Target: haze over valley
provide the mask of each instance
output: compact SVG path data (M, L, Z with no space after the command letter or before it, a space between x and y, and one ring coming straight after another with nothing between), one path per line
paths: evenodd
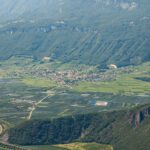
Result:
M149 150L150 144L149 128L150 118L150 41L150 1L146 0L41 0L0 0L0 150L106 150Z

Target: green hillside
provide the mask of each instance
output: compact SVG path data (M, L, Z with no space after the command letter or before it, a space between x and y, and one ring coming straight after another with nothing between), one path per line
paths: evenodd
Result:
M149 105L139 106L131 110L123 111L105 112L97 114L79 115L51 120L35 120L24 123L10 130L9 135L9 142L26 145L34 144L32 145L41 144L50 144L69 143L75 141L90 142L94 142L113 145L115 150L149 150L150 144L149 146L150 141L149 134L149 128L150 118L149 116L150 112L150 108Z
M39 2L38 9L36 8L35 15L32 11L31 7L37 7L32 5L35 1L34 0L25 3L22 0L11 7L10 3L8 8L12 8L12 15L18 9L20 9L18 16L22 14L23 21L18 19L14 21L9 21L0 23L1 28L0 29L0 59L6 59L13 55L26 55L33 56L41 60L45 56L50 56L52 60L56 59L62 62L69 62L92 65L98 65L105 68L107 64L113 63L122 66L132 64L138 64L150 60L150 53L149 46L150 32L149 28L150 24L150 14L149 16L150 2L147 0L138 0L134 1L130 0L104 1L86 0L88 1L80 0L75 1L69 0L65 1L63 5L59 9L60 1L50 2ZM1 11L6 7L3 3ZM40 15L45 16L41 21ZM62 12L55 12L60 9ZM46 3L48 7L44 7ZM26 14L30 11L30 15ZM23 4L24 9L21 9ZM128 6L127 8L123 5Z

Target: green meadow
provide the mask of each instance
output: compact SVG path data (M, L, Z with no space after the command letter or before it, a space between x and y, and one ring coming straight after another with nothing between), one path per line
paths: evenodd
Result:
M50 88L54 88L58 87L57 83L54 81L48 79L34 78L25 78L23 79L22 80L22 81L25 85L33 87Z

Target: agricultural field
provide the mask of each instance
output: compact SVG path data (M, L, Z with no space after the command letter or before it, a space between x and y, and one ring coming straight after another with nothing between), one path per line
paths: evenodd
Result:
M70 115L86 113L92 113L96 112L117 110L130 108L136 106L140 104L144 104L149 103L150 91L150 84L149 80L150 68L150 63L146 63L136 67L131 66L131 67L120 68L113 70L108 70L102 71L94 66L79 65L65 64L61 65L60 62L43 62L35 61L31 58L19 57L13 57L6 61L0 62L0 89L1 93L0 98L0 130L1 132L12 126L26 120L44 118L42 119L52 118L56 118Z
M150 91L150 82L146 82L141 80L135 79L140 77L142 76L128 75L124 75L120 77L113 81L105 82L80 82L76 84L75 85L73 88L75 91L82 92L96 92L111 93L115 94L130 95L141 95L145 96L149 95ZM145 78L147 77L145 76L144 76Z
M150 93L150 63L146 63L142 65L134 68L131 73L122 73L118 74L115 80L110 81L92 82L77 82L73 87L74 90L80 92L98 92L109 93L127 95L131 95L148 96ZM117 71L113 73L115 74L119 73Z

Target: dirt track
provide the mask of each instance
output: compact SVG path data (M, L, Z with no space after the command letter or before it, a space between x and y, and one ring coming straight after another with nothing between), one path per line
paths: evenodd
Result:
M3 128L1 124L0 126L0 136L2 134L3 130Z
M50 97L54 95L54 93L49 93L47 96L37 102L38 103L33 104L31 111L30 110L28 117L27 115L27 120L30 120L32 117L33 112L36 110L37 106L41 104L43 101L49 97Z

